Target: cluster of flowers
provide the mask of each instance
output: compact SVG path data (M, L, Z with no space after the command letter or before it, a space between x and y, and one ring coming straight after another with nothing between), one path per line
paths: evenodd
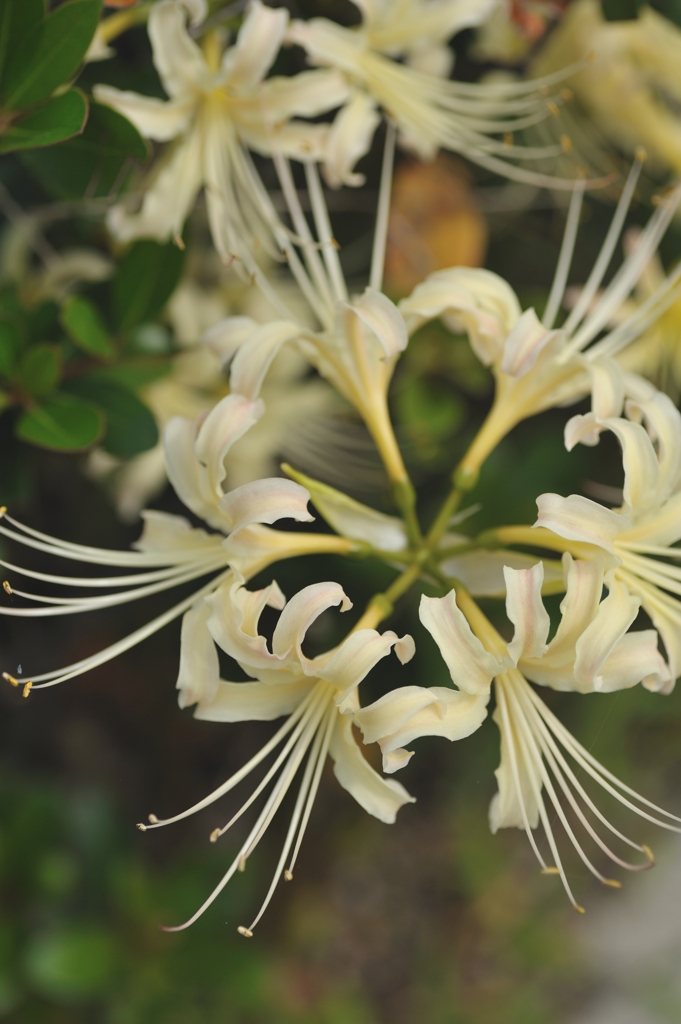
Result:
M10 572L64 587L99 590L99 596L46 597L4 585L29 605L2 607L3 614L28 617L76 614L129 602L200 579L199 589L124 639L72 665L9 683L36 691L92 670L183 615L178 683L180 707L194 706L196 719L227 723L284 718L284 723L253 758L211 794L177 816L140 825L142 831L164 826L208 807L271 758L271 762L236 815L210 838L216 842L263 793L265 803L222 880L184 928L200 915L251 856L296 779L297 797L272 883L257 916L239 933L250 937L281 879L291 877L328 756L339 782L367 812L388 823L412 797L392 776L411 760L413 740L436 735L454 742L475 732L486 718L492 693L502 742L497 791L490 808L490 828L522 827L545 873L558 875L577 910L554 829L558 821L588 869L607 886L619 887L589 859L582 835L620 867L635 871L651 866L652 853L611 824L583 783L586 775L631 811L667 830L681 831L681 821L621 783L572 737L529 683L585 694L637 686L667 695L681 671L681 568L676 567L681 536L681 415L667 396L626 368L622 355L679 297L681 270L661 279L641 304L629 303L675 211L680 189L664 196L606 288L602 286L620 237L644 158L635 161L593 269L560 328L555 325L564 297L586 183L576 178L554 281L543 316L522 308L511 286L491 271L459 267L435 272L396 306L381 290L395 135L426 156L443 144L509 176L545 182L509 161L549 157L547 150L517 152L512 142L493 139L545 115L545 82L465 87L432 74L433 65L446 72L444 41L461 28L480 23L496 4L455 0L358 0L362 25L348 30L323 19L290 23L286 11L253 0L234 45L222 53L220 32L210 32L200 49L188 32L185 7L177 0L158 0L148 21L155 62L170 99L164 102L100 87L98 97L123 112L151 139L177 139L146 191L140 212L112 209L109 228L122 240L142 234L177 235L199 188L204 186L217 251L243 265L276 311L276 318L229 317L208 330L204 341L229 371L229 393L197 419L172 418L163 434L167 474L179 498L209 529L195 528L183 517L147 510L136 552L101 550L53 539L2 513L1 535L55 557L135 571L99 578L49 575L1 561ZM269 414L260 394L273 361L284 345L292 348L355 408L377 445L400 515L388 516L285 466L289 478L267 478L227 488L225 460L231 447ZM468 337L476 356L493 371L497 392L489 414L454 474L452 491L427 533L419 523L414 492L393 429L387 399L392 373L411 335L435 318ZM591 397L591 412L574 416L565 424L565 446L596 445L603 430L613 432L621 446L624 472L623 504L614 510L580 495L540 494L534 526L503 525L474 539L453 533L457 510L489 454L518 422ZM306 632L327 609L351 610L352 602L337 582L315 582L287 600L275 582L254 592L247 582L281 559L326 552L382 560L398 572L392 586L372 599L339 646L311 659L302 652ZM389 117L369 285L361 295L349 294L316 165L322 162L329 183L358 183L352 169L377 128L379 106ZM359 687L372 668L393 650L402 664L415 654L413 638L377 629L401 596L423 583L434 596L421 596L420 619L439 647L454 686L397 686L373 703L362 705ZM287 261L308 313L294 316L253 255L255 240ZM312 61L325 67L285 79L264 77L285 40L302 46ZM272 156L292 225L281 222L245 147ZM504 641L475 600L503 597L513 639ZM303 161L314 232L302 209L288 159ZM272 529L280 520L312 521L309 502L333 532ZM221 679L218 648L236 661L251 682ZM270 646L258 627L265 606L281 611ZM554 637L542 595L564 593ZM384 776L371 767L356 740L380 747ZM331 125L291 120L340 107ZM547 863L534 836L541 823L551 855ZM632 629L642 608L655 628Z

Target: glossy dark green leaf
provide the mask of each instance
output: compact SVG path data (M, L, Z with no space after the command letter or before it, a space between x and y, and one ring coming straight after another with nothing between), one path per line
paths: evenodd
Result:
M86 450L95 444L103 435L106 425L104 414L96 405L69 394L58 393L48 401L22 414L16 423L15 433L18 438L29 443L52 450L71 452Z
M43 0L4 0L0 5L0 96L4 96L7 90L5 70L10 57L14 53L24 37L37 32L45 16L45 5Z
M29 347L20 362L20 374L22 387L27 393L36 397L43 397L49 394L58 384L61 372L61 352L58 346L44 343Z
M74 296L66 300L62 308L60 319L62 325L76 345L86 352L99 358L108 359L115 356L116 350L97 309L89 300L79 296Z
M113 189L121 185L121 178L125 178L125 166L130 159L143 160L148 156L146 143L129 121L110 108L91 102L86 127L81 134L57 148L22 152L20 159L47 191L56 197L69 200L80 198L86 193L92 197L109 195Z
M3 105L7 109L30 106L48 98L56 88L72 76L83 59L96 28L101 7L101 0L68 0L49 13L39 25L24 34L13 52L8 54L5 67Z
M130 390L136 391L145 387L169 373L171 369L171 362L170 358L133 357L121 361L104 371L107 379L114 380ZM95 371L92 376L97 376L100 371Z
M111 454L123 458L130 458L153 447L158 443L159 435L157 424L152 413L131 390L123 386L106 373L71 379L65 386L69 392L96 403L106 413L107 429L102 441L102 447Z
M142 240L133 244L121 261L113 281L113 312L119 331L127 332L143 321L152 320L161 310L172 294L179 280L184 264L184 252L173 243L162 244L151 240Z
M7 377L12 377L16 371L18 358L22 348L23 342L22 338L16 326L6 321L0 321L0 375Z
M51 146L77 135L83 128L87 119L88 105L84 94L78 89L72 88L66 92L49 100L46 104L13 123L9 129L0 136L0 154L17 150Z

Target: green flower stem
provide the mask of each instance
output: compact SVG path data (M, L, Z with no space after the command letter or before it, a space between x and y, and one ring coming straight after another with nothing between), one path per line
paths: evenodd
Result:
M408 479L393 482L392 489L393 498L396 506L400 512L404 521L410 546L414 549L418 549L422 545L423 537L416 513L416 494L412 482Z
M368 603L365 611L353 630L354 632L360 629L375 628L394 611L394 604L400 597L404 595L419 578L424 570L420 559L398 576L384 592L373 595Z

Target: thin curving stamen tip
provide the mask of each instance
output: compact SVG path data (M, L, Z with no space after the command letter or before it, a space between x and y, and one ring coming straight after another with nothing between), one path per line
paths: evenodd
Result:
M2 584L4 590L8 595L12 595L13 591L11 586L8 580L4 580Z
M642 146L637 146L635 153L635 157L636 161L642 164L646 162L648 154L646 149Z
M238 926L237 930L240 935L247 938L252 938L253 934L252 930L244 926Z
M209 839L211 843L215 843L220 836L221 832L220 828L215 828L210 834Z
M622 889L622 884L619 880L604 878L601 879L602 884L608 887L615 889Z
M18 680L13 676L7 672L3 672L2 677L14 687L18 687L20 685Z
M573 905L574 910L578 913L582 915L584 915L586 912L585 908L575 903L571 905Z
M569 135L563 134L560 138L560 143L561 149L564 154L568 154L572 153L573 149L573 144L571 139Z
M246 869L247 859L245 855L241 854L238 861L238 871L243 873Z
M185 249L185 244L183 240L180 235L176 233L173 237L173 241L175 245L179 250L184 251Z
M503 138L503 142L504 146L509 147L513 146L514 141L513 132L505 132Z
M560 116L558 105L552 100L548 100L546 106L548 111L550 115L556 118Z
M33 686L33 681L28 679L24 685L22 692L22 696L27 699Z
M293 880L293 873L289 869L285 869L283 875L285 881L289 882Z
M157 824L159 819L158 819L156 815L152 813L151 812L148 816L148 821L152 824Z
M650 847L645 844L642 844L641 847L642 850L648 860L651 867L655 865L655 857L653 852Z
M141 822L136 824L136 828L142 832L148 831L147 830L147 825Z
M7 506L3 505L1 506L0 507L0 518L4 517L7 512L8 511Z
M541 870L541 874L544 875L553 876L560 875L560 871L557 867L553 866L547 866Z

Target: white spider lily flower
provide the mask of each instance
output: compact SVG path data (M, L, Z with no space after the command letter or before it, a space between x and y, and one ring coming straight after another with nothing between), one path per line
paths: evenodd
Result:
M675 212L681 193L679 185L663 199L607 288L598 292L614 253L641 170L641 161L637 161L629 176L599 254L577 303L559 328L553 328L563 299L577 233L584 188L578 185L572 197L563 242L546 308L541 321L533 308L522 312L517 298L506 282L488 270L458 267L435 272L398 304L412 334L427 321L440 316L453 331L467 333L477 357L493 370L496 380L495 401L484 425L460 466L460 481L470 486L486 456L515 424L548 408L577 402L594 389L594 377L600 381L599 393L607 386L616 391L621 374L614 357L643 334L676 299L681 289L681 266L664 279L644 303L608 330L643 274Z
M170 824L202 810L234 788L271 754L280 749L261 781L226 825L210 834L213 842L226 832L269 786L270 791L256 821L219 884L191 919L170 931L186 928L213 902L237 870L243 870L302 768L297 798L273 879L261 908L249 927L238 927L241 934L249 938L270 901L282 875L290 881L328 755L332 759L337 780L368 813L391 824L401 806L414 800L399 783L382 777L367 762L352 733L353 711L359 707L357 687L376 663L394 650L402 664L414 656L413 638L358 627L335 649L310 660L301 651L307 631L321 614L334 606L347 611L352 605L339 585L332 582L308 585L287 603L275 583L255 593L245 589L242 579L226 582L185 620L183 632L183 663L178 683L184 687L185 703L198 702L194 717L213 722L269 721L286 715L286 721L254 757L212 793L181 814L162 820L150 814L150 825L139 825L142 830ZM214 642L240 665L252 682L231 682L220 679L218 657ZM272 638L271 650L258 630L260 616L266 604L282 610Z
M681 538L681 416L668 397L633 375L627 378L626 419L615 416L598 418L593 413L573 418L566 426L566 443L569 449L579 442L596 443L603 429L613 432L622 446L625 477L623 505L618 509L609 509L584 496L545 494L537 498L538 516L535 527L543 528L541 545L555 546L550 537L561 538L568 549L589 547L611 561L614 580L640 602L662 638L669 667L669 679L643 683L650 688L669 693L681 671L681 568L669 563L679 559L680 549L674 546Z
M568 127L576 149L603 163L609 143L632 155L641 144L646 147L656 172L681 173L681 125L678 106L681 96L678 69L681 58L681 31L675 23L646 4L638 8L638 17L612 21L605 19L599 0L577 0L566 7L564 16L548 36L531 67L531 74L542 75L579 61L584 61L569 82L577 103L571 106Z
M152 6L148 24L154 62L169 99L165 101L100 84L93 89L97 99L127 117L145 137L160 142L175 140L145 189L141 210L132 214L123 202L113 207L106 220L111 231L121 242L140 237L179 238L186 218L201 187L205 187L208 216L214 242L223 259L242 254L244 243L252 248L257 240L266 245L279 221L247 153L247 148L268 156L273 150L291 156L320 157L324 151L328 128L290 119L295 115L312 116L337 106L347 98L347 89L339 75L329 72L307 72L295 77L264 80L279 50L288 22L288 13L282 8L272 9L252 0L235 44L223 53L219 33L209 33L202 48L187 33L183 3L178 0L160 0Z
M657 649L656 631L627 632L640 606L598 558L585 562L565 557L566 595L561 607L562 618L555 636L549 641L549 618L541 599L543 564L524 570L506 569L507 615L515 627L513 639L505 644L466 593L451 591L445 598L421 598L420 618L438 645L460 694L483 702L482 718L493 679L497 705L493 716L501 731L501 763L496 772L499 790L490 806L490 824L493 832L502 827L523 827L545 874L559 874L574 908L581 910L573 897L559 854L551 819L557 817L584 864L602 883L618 888L620 883L604 877L591 861L564 810L565 801L589 838L615 863L630 870L642 870L653 862L649 849L619 832L595 805L565 755L629 809L664 828L677 832L679 819L648 802L618 780L571 736L528 683L526 677L542 684L583 693L619 689L653 681L655 688L670 675ZM608 847L596 827L599 823L624 843L646 855L646 864L630 864ZM539 850L532 831L541 821L555 864L549 867ZM601 601L603 583L610 591ZM547 802L554 812L550 817Z
M482 24L498 5L497 0L400 0L396 3L379 0L354 0L362 15L361 25L348 29L324 18L291 22L286 39L303 47L312 64L336 69L344 74L353 93L332 127L326 167L330 184L356 184L362 181L350 173L357 157L368 150L378 120L376 111L379 107L396 126L404 143L423 159L432 159L440 148L451 150L502 176L549 187L572 187L570 182L515 165L520 161L535 161L558 157L564 150L559 144L533 147L514 144L512 133L531 127L557 111L556 102L547 102L546 90L562 78L558 74L533 82L471 84L446 80L452 64L445 42L459 31ZM405 55L409 64L398 62Z
M6 672L2 676L14 685L23 685L26 697L31 689L52 686L96 668L134 646L189 610L231 576L229 549L224 547L225 533L232 539L255 524L273 523L283 517L306 523L313 518L306 509L310 493L291 480L273 479L256 481L223 493L224 459L231 445L262 412L261 405L230 394L209 414L193 422L176 418L166 430L165 443L169 477L186 506L220 532L212 534L192 527L185 518L148 510L142 513L145 528L132 553L88 547L52 537L14 520L4 507L0 512L0 535L55 557L79 562L135 569L134 573L97 578L55 575L24 568L3 559L0 564L14 573L51 584L101 592L97 596L56 597L22 591L6 581L5 592L35 604L27 607L14 604L0 608L0 615L38 617L84 613L133 601L206 577L211 577L201 588L128 636L72 665L19 679ZM276 559L316 551L356 551L358 544L335 536L268 532L263 525L259 549L251 559L241 558L240 569L249 577ZM269 533L277 534L268 544Z

